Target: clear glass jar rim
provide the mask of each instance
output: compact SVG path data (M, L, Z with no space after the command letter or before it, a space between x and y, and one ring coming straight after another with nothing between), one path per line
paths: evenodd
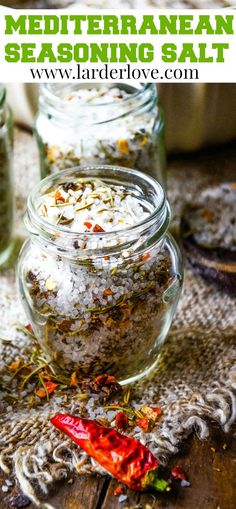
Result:
M59 84L46 83L39 85L42 92L49 100L53 100L55 104L62 105L68 105L68 100L60 97L51 90L51 88L55 87ZM123 98L115 104L117 105L122 105L127 103L140 97L140 95L150 90L154 89L155 85L152 83L140 83L140 88L135 89L135 91L127 97ZM79 108L86 108L97 109L103 107L114 106L114 101L109 101L107 102L78 104ZM114 87L117 86L126 84L125 82L121 83L117 82L113 82ZM95 87L100 86L104 86L104 83L95 83L94 85ZM81 88L86 88L82 85L77 85L78 89ZM156 88L156 98L158 93ZM127 85L131 85L128 82Z
M6 90L3 84L1 82L0 84L0 106L2 106L5 99L6 94Z
M76 127L86 124L91 125L96 125L103 124L110 121L114 121L132 114L139 114L146 110L156 107L158 103L157 92L157 88L153 83L141 84L140 88L136 89L126 97L118 101L114 101L102 103L88 103L82 104L78 102L73 108L69 108L68 100L61 98L50 90L59 84L41 84L41 93L39 99L39 111L49 116L49 118L60 125L65 121L71 126ZM114 86L122 85L124 88L124 83L114 82ZM97 83L93 86L103 86L105 84ZM131 86L128 82L127 86Z
M129 181L131 185L134 178L147 183L154 191L157 199L157 203L154 209L148 217L129 228L125 228L111 232L86 232L87 238L94 238L98 235L103 238L112 238L120 234L139 232L143 227L147 228L152 226L156 223L161 237L168 227L170 220L170 210L168 202L166 198L165 192L162 187L155 179L148 175L140 172L136 170L117 166L105 165L96 165L77 167L63 170L53 175L48 176L37 184L31 192L28 198L26 216L25 215L26 226L29 231L29 223L37 228L37 232L40 236L40 229L49 233L54 233L62 234L66 237L73 238L84 236L84 232L74 231L62 226L54 225L50 223L40 216L35 205L37 196L43 194L43 189L47 190L57 183L62 183L68 177L73 178L73 174L78 173L78 177L92 177L106 179L106 175L100 176L96 174L100 171L105 173L109 171L115 176L121 178L128 175L130 176Z

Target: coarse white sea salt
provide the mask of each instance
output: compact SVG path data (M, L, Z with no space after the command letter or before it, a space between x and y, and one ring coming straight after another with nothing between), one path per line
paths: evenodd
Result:
M111 232L128 228L133 226L150 215L151 210L147 203L142 203L137 195L120 185L110 185L96 178L90 179L77 178L70 183L61 184L54 189L42 196L38 205L39 214L52 224L62 226L67 229L79 233L92 232L96 233ZM72 193L76 196L77 193L76 188L80 188L80 196L75 200ZM128 258L129 252L123 250L123 256Z
M13 482L11 480L7 479L6 480L5 482L8 487L9 487L13 486Z
M125 499L126 501L128 497L126 496L128 495L121 494L118 499L119 502L121 503L125 501Z

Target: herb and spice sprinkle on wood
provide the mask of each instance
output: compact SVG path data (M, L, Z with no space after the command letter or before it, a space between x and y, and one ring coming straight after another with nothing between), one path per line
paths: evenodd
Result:
M58 373L53 361L46 361L43 354L35 345L32 352L25 352L24 358L17 358L8 365L9 378L9 391L13 391L11 385L14 380L14 388L18 395L17 401L11 401L12 406L19 404L19 387L26 389L24 395L26 407L36 406L38 400L41 405L46 404L48 399L53 398L49 408L54 409L53 399L59 403L64 412L68 412L72 402L76 400L81 416L75 417L67 413L58 414L51 418L52 424L71 438L88 454L94 458L98 463L123 484L134 490L141 491L148 489L167 492L171 490L173 483L179 482L182 488L190 485L182 468L177 465L169 474L160 467L158 459L147 447L136 438L131 437L134 432L140 439L144 432L152 431L158 424L162 417L161 407L132 404L132 398L134 389L121 387L113 375L105 374L92 378L81 378L80 373ZM91 408L89 403L92 399L97 408L103 412L104 417L98 417L91 419ZM35 341L31 325L23 326L19 325L18 329L26 334ZM121 502L127 498L124 487L121 486L115 490L114 495L118 497L123 496L119 501ZM140 425L141 419L146 419L149 425L147 430ZM107 405L108 399L112 399L111 404ZM113 409L113 417L109 416ZM136 432L139 428L141 435Z

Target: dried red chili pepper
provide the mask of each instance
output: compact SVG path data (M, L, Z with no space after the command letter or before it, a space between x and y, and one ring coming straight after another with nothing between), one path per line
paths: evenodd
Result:
M146 416L147 417L139 418L136 422L137 426L144 430L146 432L150 431L149 430L150 425L148 417Z
M57 387L59 385L50 381L48 381L44 383L45 387L46 388L41 388L39 389L35 392L38 397L43 398L48 397L46 396L52 394L55 390Z
M124 494L124 488L123 490L122 486L118 486L114 489L113 493L115 496L119 496L123 494Z
M174 479L186 480L186 475L184 471L181 466L177 465L172 469L171 473L171 477Z
M52 424L66 434L113 476L133 490L140 491L149 487L163 492L169 490L169 483L163 479L159 477L158 461L148 448L135 439L121 434L113 428L102 426L89 419L77 418L71 415L65 414L57 414L51 420Z
M84 390L90 389L93 392L100 394L105 403L111 396L114 396L122 392L121 386L113 375L103 374L93 378L82 379L81 386Z
M30 323L25 326L27 327L25 327L28 332L33 333L32 325Z

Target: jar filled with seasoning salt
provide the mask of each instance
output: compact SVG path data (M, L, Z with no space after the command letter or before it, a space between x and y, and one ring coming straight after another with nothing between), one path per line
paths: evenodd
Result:
M163 185L165 181L165 164L164 127L162 115L157 100L157 91L154 84L140 84L136 86L121 84L97 84L93 85L53 84L49 83L41 86L39 102L39 112L36 119L35 130L40 154L41 172L42 177L70 167L91 164L112 164L137 169L154 177Z
M19 287L25 309L39 343L49 359L61 369L75 371L80 376L108 373L116 376L121 383L133 381L144 375L156 364L160 350L173 319L182 284L182 262L177 246L168 232L170 217L169 206L162 188L153 178L133 170L111 166L94 166L63 171L42 180L29 196L25 222L31 236L22 249L19 264Z
M0 83L0 266L4 264L8 259L11 253L13 244L12 240L13 220L13 198L12 175L12 163L13 141L13 127L12 116L6 102L6 94L4 86Z

